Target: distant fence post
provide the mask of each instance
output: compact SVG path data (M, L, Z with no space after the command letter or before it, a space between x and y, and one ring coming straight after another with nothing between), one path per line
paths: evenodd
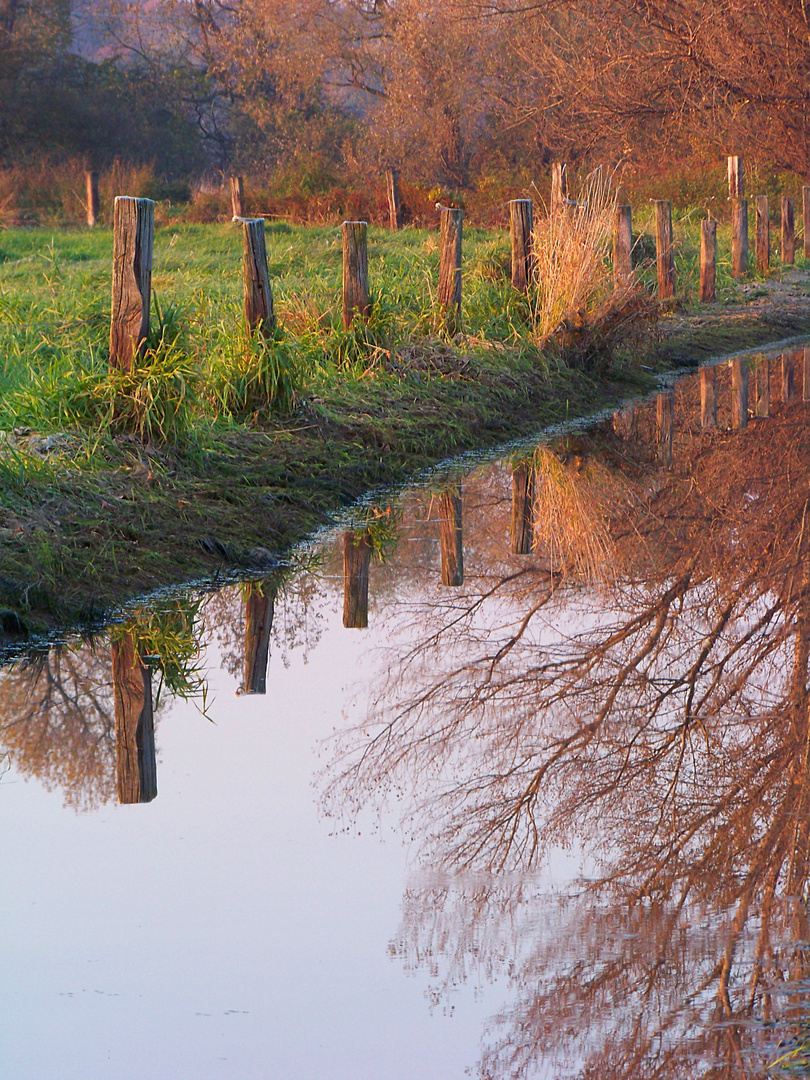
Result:
M366 532L347 531L343 535L343 561L344 593L343 624L345 628L363 629L368 626L369 569L371 550Z
M613 248L613 269L614 283L618 285L629 285L632 281L632 209L630 205L616 205L614 223Z
M737 278L744 276L748 270L748 205L747 200L734 198L732 202L732 277Z
M142 661L136 650L134 635L130 633L112 642L111 649L115 729L117 794L120 804L131 804L149 802L157 796L157 777L151 678L151 671Z
M781 200L781 234L782 260L783 264L795 264L795 231L794 200L792 196L783 196Z
M563 163L552 163L551 198L550 212L555 215L565 209L569 197L568 176L567 164Z
M533 235L533 204L531 199L517 199L509 201L510 219L511 263L512 286L518 291L526 293L533 278L533 257L532 253Z
M99 171L89 170L85 172L86 188L86 219L88 227L94 227L98 222L100 211L99 184Z
M716 366L701 367L700 376L701 406L701 426L703 430L716 428L717 424L716 379Z
M758 196L756 200L756 218L755 253L757 270L764 274L768 274L770 263L770 234L769 201L767 196Z
M232 175L229 179L229 183L233 218L242 218L244 215L244 188L243 177L240 175Z
M269 279L265 239L265 223L263 218L242 219L243 237L243 276L244 308L247 327L251 331L259 331L266 336L270 334L275 326L273 295Z
M758 417L766 418L770 416L770 358L762 356L758 359L754 368L754 414Z
M803 202L803 252L805 260L810 261L810 186L804 186L802 190Z
M512 507L510 527L510 546L512 554L530 554L532 550L533 532L533 516L534 476L531 462L523 462L512 469Z
M110 366L127 371L131 368L135 358L142 350L149 331L154 227L154 201L147 199L120 196L115 198L110 346Z
M438 303L443 315L447 329L451 334L456 333L460 326L462 294L462 247L463 211L459 209L440 207L440 264L438 290Z
M728 156L728 183L729 199L740 199L744 197L744 177L743 160L742 156L737 155L735 156Z
M458 485L440 495L439 502L441 569L441 581L444 586L461 586L463 582L463 547L461 490Z
M730 360L731 373L732 429L743 429L747 427L748 417L748 366L746 361L742 360Z
M356 312L366 318L370 311L370 299L368 274L367 223L363 221L344 221L342 225L343 275L342 310L344 329L348 330L351 326Z
M674 261L671 204L670 200L654 200L655 211L658 294L659 300L673 298L675 290L675 266Z
M250 695L264 695L266 691L266 680L269 655L270 636L273 624L276 589L272 582L250 582L245 586L244 607L245 618L244 671L243 693Z
M793 403L795 399L795 367L793 354L783 353L781 359L781 370L782 400L783 404L789 405Z
M669 466L672 461L673 433L674 421L674 391L667 391L658 394L656 400L656 429L657 455L662 464Z
M707 219L701 222L700 280L700 297L702 303L713 303L716 298L716 244L717 222L713 220Z
M399 171L390 167L386 172L386 184L389 212L390 228L395 231L402 229L402 207L399 180Z

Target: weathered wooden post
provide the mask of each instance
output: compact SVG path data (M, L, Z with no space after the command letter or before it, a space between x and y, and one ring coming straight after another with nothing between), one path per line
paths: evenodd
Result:
M512 469L512 504L510 528L510 549L512 554L531 554L533 543L533 512L534 490L534 472L530 462L522 462Z
M805 346L803 352L803 401L810 401L810 346Z
M700 279L700 297L702 303L714 303L716 298L716 244L717 222L710 219L701 221Z
M770 234L769 201L767 196L759 196L756 200L756 218L755 253L757 270L764 274L768 274L770 262Z
M552 163L552 170L550 211L552 215L559 213L566 208L569 196L568 176L567 163Z
M399 179L399 171L390 167L386 172L386 186L389 211L390 228L395 231L402 229L402 206Z
M783 353L781 359L781 370L782 400L783 404L788 405L792 404L795 399L795 371L794 358L793 354Z
M268 337L275 326L273 295L269 278L265 239L265 223L263 218L242 219L243 239L243 276L244 308L246 324L249 331L257 331Z
M244 217L244 184L242 175L234 175L229 178L229 183L232 207L232 215L233 219L238 219Z
M343 536L343 565L344 587L343 624L346 628L366 628L368 624L368 608L369 570L371 549L366 532L346 531Z
M632 267L632 210L631 205L616 205L615 210L613 244L613 273L615 285L627 285L631 283L633 278Z
M804 259L810 261L810 186L804 186L802 190L803 204L803 249Z
M440 543L441 559L441 581L444 586L459 586L463 584L463 558L462 505L461 490L459 486L455 486L442 494L439 499Z
M732 277L737 278L744 276L748 270L748 200L735 198L732 202Z
M728 156L728 181L729 199L740 199L744 197L744 177L743 160L742 156L737 155L735 156Z
M795 233L794 200L792 196L782 196L781 203L781 234L782 260L783 264L795 264Z
M99 175L98 171L90 170L85 171L86 191L86 219L88 227L94 227L98 222L100 211L99 184Z
M764 355L756 361L754 368L754 416L766 418L770 416L770 359Z
M348 330L351 326L356 312L366 318L370 311L370 300L368 276L367 223L363 221L345 221L342 225L343 274L342 310L344 329Z
M462 245L463 213L461 209L440 207L440 263L438 289L438 302L448 333L455 334L460 327L462 294Z
M526 293L533 279L533 256L532 252L533 236L533 204L531 199L517 199L509 201L510 219L511 261L512 286L518 291Z
M154 201L147 199L120 196L115 198L110 346L110 367L130 370L136 357L142 350L149 331L151 296L151 284L154 226Z
M673 434L674 422L674 391L666 391L658 394L656 400L656 435L658 460L668 467L672 461Z
M717 424L716 377L716 366L711 366L701 367L700 374L701 408L701 426L703 430L716 428Z
M654 200L655 212L658 295L660 301L673 298L675 290L675 265L674 260L671 204L670 200Z
M245 625L243 693L262 695L266 694L266 680L269 655L270 636L273 622L276 591L274 584L268 580L261 582L250 582L245 586L244 601Z
M746 361L742 360L730 360L731 374L732 429L742 429L747 427L748 417L748 366Z
M157 794L156 760L151 679L151 672L136 652L134 635L130 633L112 641L111 649L115 728L117 792L119 802L123 804L145 803L153 800Z

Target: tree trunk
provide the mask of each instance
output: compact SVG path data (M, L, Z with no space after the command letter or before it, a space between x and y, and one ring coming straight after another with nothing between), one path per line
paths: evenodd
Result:
M530 462L524 462L512 469L512 508L510 528L511 553L521 555L531 554L533 543L533 511L534 489L534 473Z
M129 371L136 357L142 350L149 331L151 296L151 282L154 227L154 201L120 196L115 199L114 220L112 299L110 343L110 366Z
M713 220L702 220L701 225L700 278L700 295L702 303L713 303L716 298L716 243L717 223Z
M266 679L269 656L269 646L274 614L274 606L276 591L272 582L265 581L260 583L250 582L245 587L244 607L245 611L245 660L243 693L264 695L266 691Z
M342 308L344 329L350 329L356 313L366 318L370 311L367 241L367 223L363 221L344 221L342 227L343 265L343 279Z
M275 326L273 295L269 279L265 240L265 223L263 219L242 219L243 239L243 276L244 308L246 324L249 331L257 331L267 336L271 334Z
M343 562L344 592L343 625L347 628L366 628L368 624L368 601L370 556L371 550L366 533L357 533L348 530L343 536Z
M633 281L632 258L632 208L628 205L618 205L615 210L613 245L613 273L615 285L630 285Z
M533 279L533 257L532 253L533 237L533 204L531 199L518 199L509 201L510 215L511 260L512 286L521 293L526 293Z
M441 495L439 500L440 518L441 580L444 586L459 586L463 584L462 504L460 487L455 487Z
M119 803L126 804L149 802L157 796L156 761L151 680L151 671L142 662L140 656L136 654L133 635L129 634L113 642L111 647L115 724L117 790Z
M448 332L454 335L460 328L462 292L462 279L461 274L463 213L461 209L440 208L440 264L438 290L438 304Z
M657 269L658 289L659 301L673 298L675 290L675 272L671 210L671 202L667 200L655 200Z

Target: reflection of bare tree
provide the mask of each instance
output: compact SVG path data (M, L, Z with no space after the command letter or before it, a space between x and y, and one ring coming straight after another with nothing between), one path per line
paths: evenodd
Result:
M677 461L674 474L636 482L634 512L618 508L610 524L618 575L606 592L586 592L570 577L566 587L529 568L495 584L488 595L419 614L431 624L386 686L371 739L358 737L329 795L356 804L382 787L411 792L413 821L427 838L429 852L448 864L488 872L531 867L550 845L575 842L586 849L595 872L589 902L565 909L571 927L558 938L543 939L517 968L518 1002L505 1020L509 1032L485 1059L485 1076L529 1076L539 1054L559 1052L571 1074L625 1077L743 1075L752 1040L745 1026L753 1016L785 1014L776 994L795 963L777 945L790 930L784 897L805 897L810 845L810 722L807 685L810 644L810 520L807 478L810 438L796 411L739 435L697 443ZM467 942L483 940L466 905ZM707 933L695 933L707 911L719 912Z
M81 809L92 807L115 797L115 746L109 649L85 645L80 648L54 648L30 662L18 665L2 673L2 718L0 722L0 740L10 755L16 769L23 775L37 777L47 789L62 788L67 803Z

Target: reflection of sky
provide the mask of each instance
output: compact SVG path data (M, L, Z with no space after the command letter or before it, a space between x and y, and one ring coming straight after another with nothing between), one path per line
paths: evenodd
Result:
M472 991L457 991L453 1016L428 1008L425 975L408 978L387 950L398 923L408 855L396 838L345 834L332 837L315 809L312 779L320 765L316 745L337 724L358 674L368 675L371 661L361 661L371 636L341 629L333 594L324 637L303 666L300 649L290 654L290 667L271 657L266 697L234 697L234 682L217 670L211 672L214 725L179 701L164 713L158 729L158 799L146 806L109 806L83 816L62 808L62 796L7 774L0 783L3 889L0 904L0 1074L14 1080L126 1080L148 1076L255 1080L331 1080L372 1077L377 1080L460 1077L475 1062L484 1019L502 1004L503 987L475 1002Z

